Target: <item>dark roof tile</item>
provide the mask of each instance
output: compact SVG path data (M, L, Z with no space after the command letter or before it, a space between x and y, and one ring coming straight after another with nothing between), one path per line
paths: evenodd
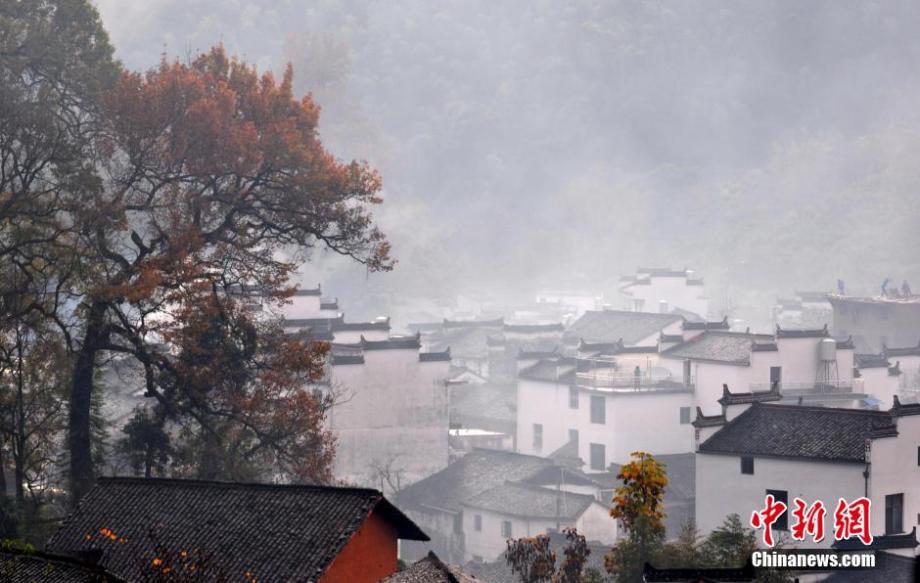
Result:
M823 461L865 463L865 442L870 438L875 426L886 423L890 416L888 412L862 410L774 404L753 403L748 409L732 420L698 447L701 453L799 458Z
M682 329L686 331L693 330L730 330L730 325L726 316L722 321L703 321L699 322L693 321L685 321L682 326Z
M210 555L213 565L228 576L234 577L247 571L264 581L314 580L321 575L371 513L377 513L394 526L401 539L428 540L427 536L410 520L386 500L378 490L299 485L250 484L167 479L101 478L47 543L53 552L70 554L89 549L102 549L100 565L126 579L136 580L143 565L153 558L151 531L159 545L174 553L194 549ZM107 529L126 542L113 542L99 535L101 529Z
M776 331L776 338L822 338L830 336L826 323L823 328L817 329L782 329L777 324Z
M468 507L490 511L505 515L533 518L574 520L581 516L596 500L593 495L578 494L516 482L506 481L506 482L463 500L461 504Z
M411 485L401 491L396 500L399 506L405 508L425 508L440 509L450 512L459 512L461 501L501 484L506 480L519 480L532 475L545 466L553 464L549 459L499 450L481 449L477 448L453 463L443 470Z
M750 366L751 353L755 344L766 340L771 337L766 336L732 332L708 330L685 342L669 348L662 352L663 356L674 358L707 361L742 366Z
M603 343L622 342L628 345L632 345L650 337L657 336L670 325L683 320L682 316L675 314L665 314L637 312L614 310L599 310L595 311L587 311L577 320L572 324L566 332L566 336L580 339L585 342L592 343Z
M723 407L727 406L743 404L751 404L757 402L767 402L778 401L782 399L779 389L778 383L774 383L770 389L766 391L757 391L738 393L731 393L727 385L723 383L723 392L722 396L718 401Z
M1 551L0 556L0 579L5 583L123 583L125 580L109 573L99 566L70 557L60 556L38 552Z

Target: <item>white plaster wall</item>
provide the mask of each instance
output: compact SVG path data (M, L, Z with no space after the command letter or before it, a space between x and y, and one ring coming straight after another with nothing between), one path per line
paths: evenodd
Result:
M892 357L892 363L896 362L900 362L900 367L902 374L899 379L902 397L912 397L917 396L917 392L920 391L920 356L901 356L897 357Z
M599 503L594 503L579 517L575 524L575 526L581 534L585 536L587 540L595 540L610 545L614 544L619 539L619 534L618 521L612 518L609 514L609 508Z
M321 315L321 296L294 296L289 299L290 303L283 306L280 309L281 314L286 318L290 319L309 318L317 318L326 317Z
M545 533L550 529L555 529L557 525L555 521L539 520L529 520L518 517L512 517L484 510L463 506L463 528L465 540L465 560L472 560L474 556L478 556L487 562L493 561L499 558L506 549L506 540L501 529L503 521L508 520L512 522L512 537L517 538ZM478 513L482 518L482 531L475 531L474 518ZM570 525L563 523L562 528Z
M777 344L779 351L780 363L782 367L782 382L799 384L804 383L815 383L818 366L818 344L821 338L777 338Z
M903 522L904 530L909 532L916 524L920 529L920 469L918 462L918 448L920 448L920 415L897 417L898 436L872 440L870 459L872 463L871 469L870 490L872 525L873 534L884 534L885 496L891 494L904 493L904 505Z
M891 375L886 367L874 367L872 368L860 369L860 373L862 382L862 391L880 400L882 403L879 407L883 410L890 409L893 405L893 399L900 389L900 377Z
M535 381L518 378L517 383L517 443L519 452L534 455L548 455L569 441L568 429L580 429L580 442L584 437L581 430L590 418L590 403L582 391L579 396L579 406L576 410L569 407L569 385ZM543 425L543 447L539 449L533 448L533 426L536 422Z
M607 463L614 462L622 464L629 461L631 453L638 450L646 451L657 455L687 453L693 451L693 427L690 423L680 424L680 407L691 407L690 418L691 423L695 413L693 408L694 396L689 392L656 394L642 393L626 395L618 395L607 399L607 420L612 430L612 438L607 440ZM589 446L580 444L580 450L583 450L582 459L590 461Z
M721 406L718 402L723 393L723 384L727 384L732 392L746 392L752 380L752 367L693 361L691 368L692 373L695 377L695 385L696 403L702 408L704 415L714 415L721 414Z
M548 455L569 441L569 429L577 429L579 433L579 455L586 464L590 464L590 443L604 443L606 450L606 466L611 462L621 463L628 460L630 452L643 450L658 454L686 453L693 450L693 427L689 424L680 424L680 407L691 407L691 422L694 415L692 393L656 393L652 391L613 395L584 388L579 389L578 409L569 408L569 385L518 379L517 443L519 452L534 455ZM605 398L605 424L591 423L590 408L591 395ZM533 424L543 424L543 447L539 450L533 447Z
M351 482L380 488L381 483L369 481L373 465L392 461L392 470L400 472L403 486L443 469L448 462L448 433L447 388L445 384L449 362L419 362L417 350L408 350L365 351L365 364L333 366L331 373L332 387L340 393L340 402L333 407L329 416L330 427L337 433L338 440L335 464L335 477Z
M740 474L740 456L718 455L696 453L696 521L702 535L706 536L721 525L726 516L736 512L747 525L754 510L762 510L767 489L788 491L789 504L796 496L811 504L818 500L823 501L827 510L825 518L825 539L818 545L809 540L802 542L794 541L798 547L829 547L833 542L833 513L839 497L849 501L864 495L865 485L863 476L864 464L825 463L808 461L765 458L755 458L754 475ZM793 522L790 515L789 524Z
M337 331L333 333L335 343L346 344L360 343L362 335L367 341L381 341L389 339L389 331L385 330L349 330L347 331Z

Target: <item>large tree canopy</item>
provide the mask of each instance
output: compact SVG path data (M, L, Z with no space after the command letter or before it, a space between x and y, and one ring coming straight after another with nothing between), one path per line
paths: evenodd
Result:
M373 222L368 208L380 202L378 174L358 162L342 163L323 148L317 133L319 109L309 97L299 100L292 95L290 67L279 84L271 74L259 75L253 67L228 57L220 46L186 64L165 62L147 74L125 73L103 100L99 148L104 154L104 184L98 195L70 207L80 226L74 243L80 250L82 343L75 362L70 417L71 472L77 496L92 481L89 418L95 364L101 351L128 352L145 366L148 394L157 399L163 419L192 419L210 447L226 448L231 441L244 452L271 451L274 459L303 480L328 478L329 438L319 431L323 408L303 386L321 375L323 347L292 339L266 340L281 333L255 323L230 291L254 286L262 302L282 302L290 291L285 284L296 264L278 259L281 248L305 250L320 246L351 257L373 270L390 270L389 246ZM207 358L185 358L209 344ZM236 366L212 366L230 355ZM240 376L221 380L235 370Z
M141 450L147 470L170 456L181 472L210 477L254 477L254 471L301 480L327 480L335 442L322 426L328 401L305 387L322 378L327 346L301 338L286 338L277 326L247 309L254 289L260 302L277 306L289 295L288 277L312 249L329 249L379 271L392 268L388 243L373 222L370 209L380 202L380 177L363 162L342 162L325 149L318 136L319 107L308 97L299 100L292 92L292 68L279 80L227 55L220 46L187 62L167 62L144 74L120 70L95 11L87 0L24 0L0 4L0 254L3 258L0 292L4 329L37 321L56 329L68 357L68 445L73 496L78 499L94 481L93 412L100 398L93 381L106 355L123 354L141 365L151 406L131 423L128 447Z

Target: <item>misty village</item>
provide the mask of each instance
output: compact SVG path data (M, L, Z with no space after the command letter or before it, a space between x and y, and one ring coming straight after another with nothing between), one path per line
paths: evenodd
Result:
M647 0L0 0L0 583L907 583L920 581L920 6L912 1Z

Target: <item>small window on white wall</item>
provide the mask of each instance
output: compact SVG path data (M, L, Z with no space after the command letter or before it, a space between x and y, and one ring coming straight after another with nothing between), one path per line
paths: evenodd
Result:
M502 536L506 538L512 538L512 523L509 521L502 521Z
M536 450L541 450L543 446L543 424L533 424L533 448Z
M482 516L477 514L475 515L474 516L474 530L477 531L481 531L482 529Z
M569 409L579 409L579 391L578 387L574 386L569 386Z
M691 420L691 407L680 407L680 424L690 424Z

